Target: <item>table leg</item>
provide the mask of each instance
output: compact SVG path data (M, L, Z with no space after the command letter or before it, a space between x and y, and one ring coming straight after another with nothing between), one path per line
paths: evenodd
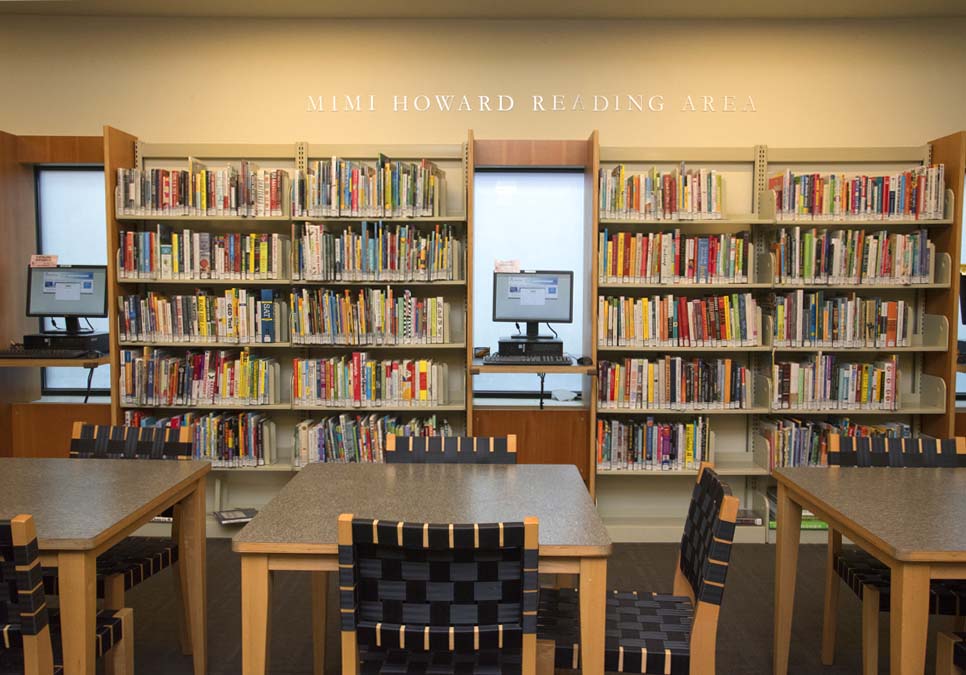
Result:
M580 630L581 658L582 674L587 675L602 675L604 670L605 634L607 588L606 590L607 558L584 558L580 559L579 596Z
M206 529L205 483L203 478L196 482L195 490L180 503L180 521L178 529L179 561L179 575L183 590L182 599L186 605L185 612L188 625L187 629L190 636L194 670L194 675L206 675L207 668Z
M96 605L96 556L88 551L58 552L58 570L60 594L60 609L62 628L62 644L65 675L95 675L95 627Z
M311 591L313 634L313 649L314 675L323 675L325 667L326 626L327 612L328 572L312 572L311 577Z
M788 666L792 618L800 537L802 507L791 499L785 486L779 482L777 494L776 571L775 590L775 630L773 648L773 675L786 675Z
M253 554L243 554L241 564L242 622L242 635L243 675L263 675L267 674L268 650L268 636L271 584L271 579L267 555Z
M924 671L928 628L929 606L930 569L928 565L898 563L891 572L890 615L890 672L894 675L921 675Z

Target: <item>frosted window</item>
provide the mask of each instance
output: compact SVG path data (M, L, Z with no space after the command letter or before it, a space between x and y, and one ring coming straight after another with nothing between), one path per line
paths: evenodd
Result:
M585 354L582 337L586 291L583 266L584 246L584 177L582 173L558 172L477 172L474 185L474 237L473 346L489 346L495 353L499 338L517 332L513 323L492 322L494 260L517 259L524 270L569 270L574 272L573 286L574 292L573 324L552 324L562 340L565 352L577 357ZM474 391L518 391L531 392L539 390L539 380L535 374L487 374L474 376ZM561 388L577 391L581 389L581 375L549 375L546 379L547 389ZM546 324L540 324L540 333L549 334Z
M100 169L69 169L45 167L38 170L37 184L38 200L39 244L41 253L59 255L59 264L107 264L104 171ZM86 390L88 370L83 368L46 368L44 378L44 390L69 389ZM95 369L92 384L93 389L110 389L110 366L104 365ZM108 331L108 318L95 318L90 320L95 330ZM52 328L49 319L43 319L47 327ZM81 319L81 326L86 328L86 322ZM60 320L57 326L64 328Z

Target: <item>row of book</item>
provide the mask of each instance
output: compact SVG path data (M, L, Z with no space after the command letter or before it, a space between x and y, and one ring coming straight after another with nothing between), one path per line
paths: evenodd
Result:
M690 284L713 283L747 283L751 276L752 243L749 232L727 233L716 235L687 235L678 230L663 232L617 232L612 234L606 228L599 234L598 265L600 283L677 283Z
M447 364L429 359L373 359L367 352L353 352L349 355L321 359L295 358L293 364L292 401L294 405L309 406L355 407L366 406L425 406L446 404L449 385Z
M911 437L911 426L901 422L890 422L874 425L854 423L846 417L831 423L824 421L789 417L790 418L762 418L759 422L759 433L766 445L770 470L781 467L806 466L828 466L829 436L833 434L860 437L875 437L906 438Z
M710 359L666 356L653 358L629 358L618 361L601 361L598 368L598 409L664 409L687 410L747 408L751 406L750 399L751 373L748 367L741 365L729 358Z
M619 164L612 169L604 168L599 169L599 214L601 218L639 220L665 219L669 220L720 219L724 211L724 176L716 170L703 168L689 170L684 162L667 173L653 167L645 173L631 173L624 164Z
M297 172L293 200L293 214L297 217L373 217L379 218L432 217L445 214L446 183L445 174L435 163L425 159L418 162L393 161L381 153L374 164L363 161L334 157L327 160L309 161L307 173Z
M213 405L267 405L281 403L280 366L275 359L253 356L244 350L240 352L219 350L192 351L176 356L161 350L146 348L142 350L121 349L119 383L121 403L128 405L152 406Z
M295 258L295 279L317 281L449 281L465 279L464 245L451 225L436 225L432 230L409 224L395 224L379 222L362 222L358 230L349 228L334 231L322 224L306 223L296 225Z
M211 216L282 217L289 215L292 199L291 170L278 168L262 169L249 160L241 160L239 167L229 163L225 167L209 168L197 160L189 158L187 169L164 168L132 169L118 168L115 196L115 211L118 216Z
M385 440L387 435L408 436L451 436L455 433L446 420L438 420L435 415L424 418L402 419L396 416L371 414L367 415L356 415L343 414L315 420L304 420L295 425L294 458L295 467L318 462L384 462Z
M847 175L843 173L816 173L798 174L788 170L774 175L768 179L768 188L774 191L777 218L781 220L835 220L942 219L944 215L945 184L943 164L915 167L902 172L885 175Z
M709 420L707 417L697 417L690 421L672 422L656 422L652 416L643 421L597 419L597 470L670 470L695 469L704 461L713 461Z
M143 341L171 343L186 342L198 342L254 344L289 342L289 304L278 292L268 289L229 288L222 291L197 290L192 294L166 295L150 291L144 295L137 294L118 297L118 332L120 342Z
M934 277L935 265L935 247L923 229L908 233L870 232L863 230L828 230L796 226L778 229L772 246L773 266L776 283L871 284L881 283L900 284L932 283Z
M794 410L896 410L899 404L898 389L898 367L895 355L869 363L842 362L835 354L816 354L802 361L777 362L772 365L772 408Z
M197 413L193 412L167 417L158 417L140 410L125 410L124 425L139 427L152 427L191 428L192 455L194 459L209 460L215 468L227 468L254 467L275 464L278 460L277 430L275 421L263 413L257 412L230 413L226 412Z
M289 236L276 233L232 233L216 234L185 229L173 229L159 223L155 228L137 230L121 229L117 263L120 279L169 280L202 280L207 279L258 280L288 279L291 274L291 241Z
M761 344L761 309L749 292L696 298L668 295L661 296L627 297L598 296L598 346L718 347L733 346L753 346Z
M450 342L450 304L442 296L417 297L409 289L398 291L387 285L386 289L362 288L354 293L347 289L341 292L324 289L300 289L292 291L290 296L292 341L299 344L370 345L421 344L438 344Z
M912 308L909 302L902 300L886 300L876 297L865 297L854 295L832 295L823 290L815 291L798 290L774 296L772 345L779 347L892 348L909 346L911 342L912 324Z

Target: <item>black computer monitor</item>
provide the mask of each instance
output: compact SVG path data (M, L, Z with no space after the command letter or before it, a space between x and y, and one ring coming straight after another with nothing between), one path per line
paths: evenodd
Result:
M538 327L540 322L555 323L571 323L573 319L573 271L534 271L513 273L495 272L493 283L493 322L526 322L526 334L513 337L521 339L540 339Z
M76 266L36 267L28 268L27 302L26 315L32 317L41 317L54 319L62 317L66 320L65 333L81 333L79 318L108 317L107 294L107 266L87 265Z

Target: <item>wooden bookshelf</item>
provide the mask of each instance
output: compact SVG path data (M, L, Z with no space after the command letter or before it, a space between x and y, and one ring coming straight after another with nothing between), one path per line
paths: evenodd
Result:
M396 414L403 419L436 415L449 421L456 433L470 433L473 401L467 387L471 329L472 219L470 194L472 183L472 134L450 145L340 145L300 142L273 144L148 143L111 127L104 128L108 252L113 261L120 244L120 228L181 223L194 230L216 234L235 232L284 234L291 237L294 258L288 262L293 275L279 279L163 279L121 278L115 262L109 266L110 321L117 327L117 296L160 289L172 294L192 292L188 289L245 287L281 290L308 287L339 289L383 288L416 289L415 295L441 295L450 303L452 339L442 343L387 344L316 344L295 339L268 343L211 342L203 340L177 341L118 341L118 330L111 330L111 365L117 378L120 350L158 347L176 355L183 349L217 349L244 350L276 357L281 366L281 403L263 405L244 404L144 406L121 402L116 381L112 389L111 410L113 423L123 423L127 411L142 410L155 415L200 411L266 412L277 424L276 464L253 467L216 467L215 485L219 509L228 493L229 475L259 475L256 483L240 483L241 495L250 496L247 503L264 503L274 494L280 483L298 470L293 455L293 426L301 420L340 415ZM424 159L435 161L447 178L446 215L435 217L346 217L130 215L116 216L114 199L118 168L185 168L192 157L214 168L254 159L263 168L304 171L310 162L335 156L372 163L381 152L395 160L417 161ZM300 280L294 255L297 223L317 223L333 231L359 228L360 222L413 224L421 233L438 224L449 224L463 244L465 278L458 280L391 280L333 281ZM419 405L384 404L367 406L314 405L289 401L293 357L336 356L360 350L397 358L433 358L449 365L448 403Z

